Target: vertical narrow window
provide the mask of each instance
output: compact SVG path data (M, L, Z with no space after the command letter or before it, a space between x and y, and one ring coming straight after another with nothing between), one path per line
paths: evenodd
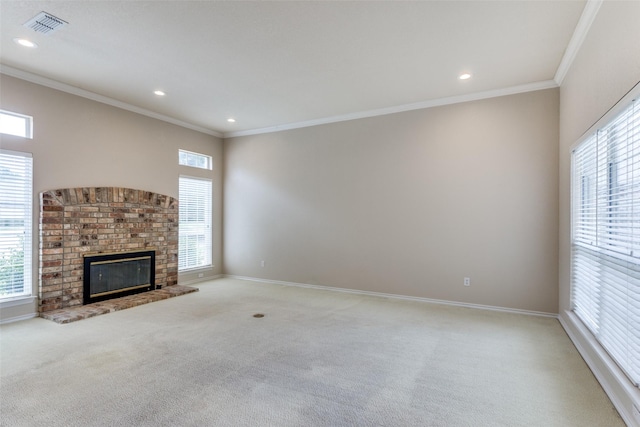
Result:
M179 179L179 254L178 267L180 271L211 266L212 262L212 232L211 228L212 218L212 180L182 176Z
M32 158L30 154L4 150L0 150L0 299L31 295L32 288L31 273L32 258L31 253L32 237Z
M637 387L640 381L640 103L636 100L616 117L577 147L572 155L572 306L577 316L581 319L611 356Z

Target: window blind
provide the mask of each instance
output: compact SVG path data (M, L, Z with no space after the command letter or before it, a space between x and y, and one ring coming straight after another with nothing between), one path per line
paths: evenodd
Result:
M591 331L606 350L637 387L640 382L640 103L636 100L620 114L573 150L572 161L572 302L575 313Z
M31 154L0 150L0 298L30 295L32 290L31 270L32 260L32 159Z
M181 176L179 180L179 239L178 266L179 270L185 270L210 266L212 262L212 234L211 230L212 216L212 180Z

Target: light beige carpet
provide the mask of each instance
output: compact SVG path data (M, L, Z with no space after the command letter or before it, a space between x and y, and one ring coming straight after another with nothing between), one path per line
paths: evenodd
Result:
M39 318L0 326L0 421L3 426L546 426L624 426L622 420L555 319L478 310L227 279L222 279L199 285L200 292L64 325ZM265 318L252 317L263 312Z

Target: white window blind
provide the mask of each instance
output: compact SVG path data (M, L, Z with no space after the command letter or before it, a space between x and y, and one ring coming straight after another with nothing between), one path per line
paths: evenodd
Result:
M572 190L572 302L575 313L581 319L636 386L640 384L640 103L636 100L618 116L582 143L573 151Z
M32 159L31 154L0 150L0 298L6 298L30 295L32 288L31 272L32 258Z
M179 252L178 269L185 270L212 266L212 233L211 229L212 217L212 180L181 176L179 180Z

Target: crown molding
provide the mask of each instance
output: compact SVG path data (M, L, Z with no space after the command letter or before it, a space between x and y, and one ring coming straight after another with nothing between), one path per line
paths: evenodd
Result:
M568 45L555 75L554 80L558 86L561 86L566 76L593 23L604 0L587 0L587 2Z
M559 87L559 85L553 80L547 80L505 88L431 100L415 103L401 105L397 106L335 116L262 128L252 130L228 132L223 134L223 138L229 138L276 132L339 122L373 117L409 111L461 103L504 96Z
M18 69L2 64L0 64L0 73L23 80L67 93L88 99L142 115L169 123L209 135L222 138L223 134L219 132L183 121L139 107L105 96L83 89L63 83L35 74Z
M378 109L333 116L305 121L297 122L250 130L223 133L192 124L120 101L44 77L8 66L0 63L0 73L54 89L106 104L206 134L221 138L230 138L276 132L347 121L411 111L479 100L511 95L559 87L555 80L549 80L536 82L504 88L425 101Z

